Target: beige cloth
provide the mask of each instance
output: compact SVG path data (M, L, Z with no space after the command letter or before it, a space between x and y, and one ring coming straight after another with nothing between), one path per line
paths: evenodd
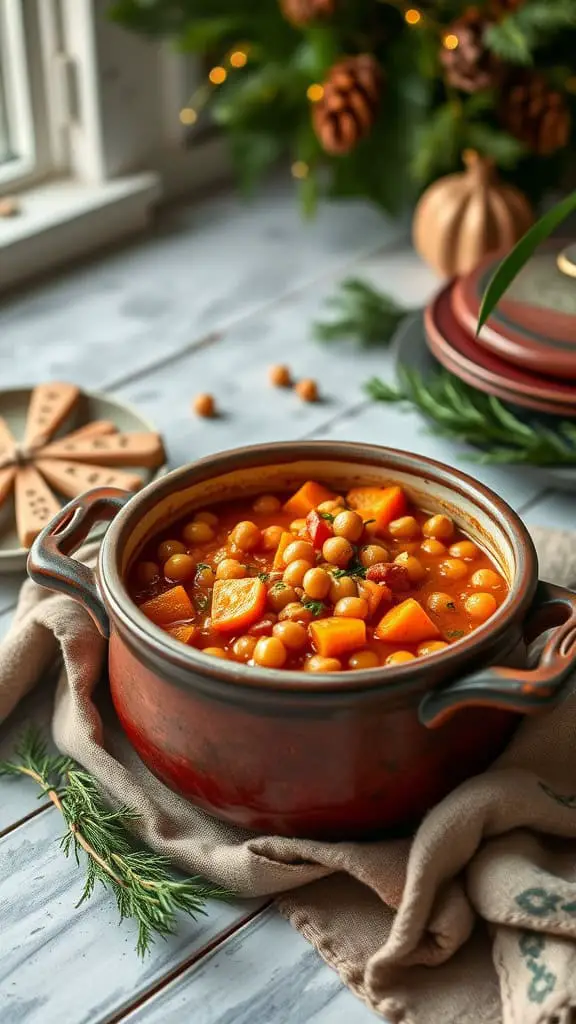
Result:
M138 828L141 838L187 871L201 874L245 896L283 893L278 902L282 914L307 937L348 986L375 1011L396 1024L563 1024L576 1020L576 695L548 716L524 721L507 750L491 770L463 784L428 815L412 842L403 840L368 843L328 843L254 835L223 824L174 795L148 772L124 740L110 712L105 686L95 692L106 648L87 615L70 600L25 583L13 626L0 649L0 721L43 678L62 652L63 666L57 687L52 727L55 744L93 773L110 799L135 807L142 815ZM543 578L576 587L576 539L569 534L535 530Z

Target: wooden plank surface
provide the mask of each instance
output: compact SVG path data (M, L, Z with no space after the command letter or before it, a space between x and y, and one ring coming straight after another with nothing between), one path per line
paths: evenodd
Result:
M183 973L159 993L123 1018L124 1024L182 1024L189 1021L195 1024L371 1024L379 1018L342 986L337 975L326 967L307 942L271 908L242 928L197 964Z
M136 403L164 432L173 466L233 445L309 436L364 441L410 449L465 468L495 489L532 520L568 525L572 500L545 492L537 472L467 465L460 447L428 435L419 416L366 401L361 385L373 374L393 379L393 354L379 348L360 352L350 345L320 346L310 340L310 324L339 279L351 271L371 280L409 306L418 307L438 284L401 238L403 230L356 203L325 209L311 228L300 225L291 196L283 185L273 186L250 208L225 195L202 205L169 212L149 240L80 268L0 306L0 378L4 386L60 376L94 388L107 386L117 395ZM122 1018L145 1024L192 1021L196 1024L362 1024L374 1016L346 990L302 938L272 912L264 913L191 968L183 968L205 946L244 920L248 905L211 905L208 917L195 926L186 921L178 936L141 966L132 952L132 925L115 928L116 912L104 893L79 910L73 909L81 888L80 876L58 851L59 817L49 809L17 825L40 808L33 785L0 778L0 886L2 953L0 971L0 1024L101 1024ZM288 362L298 376L316 377L324 400L305 406L291 393L268 388L265 369L273 362ZM6 756L28 715L48 727L51 695L45 688L0 729L0 757ZM199 420L190 413L190 399L201 389L214 392L223 415L213 420ZM21 577L0 577L0 638L7 627ZM183 973L166 985L174 971Z
M2 929L0 968L0 1019L3 1024L92 1024L105 1022L145 995L164 976L199 953L206 946L254 913L261 904L256 901L209 902L208 914L193 921L181 914L177 935L156 944L150 956L141 962L134 953L135 925L128 920L119 925L115 903L100 886L89 901L74 909L82 893L83 875L72 858L65 860L58 843L63 830L60 815L51 808L0 840L0 917Z

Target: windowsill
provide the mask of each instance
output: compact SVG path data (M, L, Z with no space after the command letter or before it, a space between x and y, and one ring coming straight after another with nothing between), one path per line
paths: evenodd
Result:
M22 212L12 218L0 220L0 292L50 267L54 267L144 228L149 222L151 208L161 194L160 175L148 172L96 185L83 185L68 181L53 182L32 189L19 195Z

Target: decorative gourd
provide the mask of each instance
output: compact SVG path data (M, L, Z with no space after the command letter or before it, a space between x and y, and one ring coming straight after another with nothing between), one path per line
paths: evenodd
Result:
M447 277L464 274L474 269L488 253L498 250L506 251L512 247L533 223L534 215L528 200L518 189L500 182L491 160L483 158L473 151L467 151L462 155L467 170L443 177L431 185L422 196L415 210L413 222L413 241L418 252L432 268Z

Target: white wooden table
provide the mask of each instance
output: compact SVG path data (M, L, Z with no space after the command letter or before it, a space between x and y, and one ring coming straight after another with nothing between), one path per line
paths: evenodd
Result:
M243 205L230 194L164 214L151 237L17 296L0 306L0 380L3 387L64 378L93 389L105 389L136 404L164 433L173 466L240 443L307 437L365 440L420 452L453 464L461 459L462 448L427 435L418 416L367 402L361 384L373 374L392 378L392 358L383 348L360 353L347 343L326 349L311 341L309 325L340 278L351 272L366 276L409 306L418 306L438 284L410 249L407 224L393 224L361 203L325 207L311 227L300 223L289 184L268 187L253 205ZM158 945L143 964L134 955L134 928L129 921L118 927L115 906L102 890L76 911L83 874L57 849L62 827L57 813L38 799L32 784L0 778L0 1024L101 1024L119 1021L141 1024L360 1024L376 1018L344 988L304 940L269 906L244 902L213 904L197 924L183 918L177 937ZM531 521L570 526L575 499L543 490L533 471L485 467L472 470ZM324 400L305 406L294 395L267 388L267 365L287 361L296 375L317 378ZM38 691L0 730L0 758L10 753L23 722L32 717L48 729L50 694ZM9 624L21 578L5 576L0 579L0 638ZM198 391L214 392L223 417L198 421L190 412L191 398Z

